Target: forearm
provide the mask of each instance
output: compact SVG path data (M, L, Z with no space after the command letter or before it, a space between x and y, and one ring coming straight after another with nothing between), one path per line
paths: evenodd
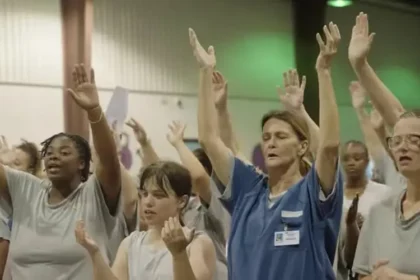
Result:
M230 114L227 108L220 108L222 109L217 109L218 119L218 127L220 135L220 137L223 142L232 152L236 156L239 151L239 147L236 136L233 130L233 127Z
M184 251L184 252L177 255L178 256L173 256L173 266L174 280L196 280L196 278L193 271L186 251Z
M320 130L318 126L313 120L307 112L305 108L303 106L300 113L301 115L305 120L308 126L310 135L310 150L313 156L315 157L318 149L319 142L319 138Z
M352 267L354 258L355 256L356 249L359 236L359 229L356 222L350 225L347 225L346 230L346 235L344 249L344 255L345 261L348 267Z
M364 109L365 108L355 108L355 109L358 119L364 138L367 147L369 152L374 158L382 155L383 154L383 150L382 143L380 140L371 123L370 120L369 116Z
M131 176L122 164L120 164L121 172L121 178L122 182L121 187L122 193L123 211L126 221L131 223L136 220L136 215L138 195L137 187L132 177ZM136 227L130 223L129 228Z
M357 66L352 66L359 80L367 91L368 95L374 106L383 117L385 122L388 126L393 127L399 118L399 114L403 112L404 108L400 102L385 85L379 78L371 67L367 61Z
M321 149L326 148L336 147L338 148L340 140L339 127L339 116L337 104L332 82L331 72L330 69L317 69L318 79L319 84L320 116L320 122L319 145Z
M113 273L111 269L108 265L104 260L100 252L99 251L90 256L93 264L94 280L126 280L124 279L118 279Z
M212 92L212 77L213 69L209 68L200 69L199 87L198 110L198 132L199 140L204 146L206 149L206 145L210 142L216 141L219 137L217 122L217 114L216 109L214 105L214 98Z
M108 124L101 107L97 107L93 109L88 111L88 117L91 124L91 128L94 147L98 157L99 162L103 168L112 173L118 170L118 176L119 174L119 161L117 152L117 148L114 139L113 134Z
M200 162L183 141L179 141L175 146L180 158L183 165L188 169L190 173L192 178L194 191L207 203L210 203L211 197L210 182L210 178L206 171Z
M154 163L158 162L160 160L153 146L149 140L145 141L147 142L141 143L140 143L143 156L142 158L143 164L143 166L147 166Z

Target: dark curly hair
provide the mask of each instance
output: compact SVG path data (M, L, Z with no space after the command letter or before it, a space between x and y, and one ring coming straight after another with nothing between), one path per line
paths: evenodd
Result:
M46 154L47 150L51 143L55 138L63 136L68 138L73 141L79 154L80 159L84 160L85 165L81 173L81 181L83 182L87 180L89 176L90 164L92 156L90 146L88 141L82 137L78 135L63 133L59 133L52 136L41 143L42 147L41 153L41 157L44 158Z

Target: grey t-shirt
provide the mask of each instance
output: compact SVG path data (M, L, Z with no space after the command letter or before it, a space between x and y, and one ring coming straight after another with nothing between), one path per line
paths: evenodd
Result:
M229 224L230 216L222 205L219 199L220 194L216 186L213 182L211 183L212 195L210 205L201 204L198 198L193 198L187 206L183 217L185 223L188 228L194 228L197 230L205 232L210 238L212 240L215 247L217 260L215 279L218 280L227 280L227 269L226 246L227 234L229 229L225 226Z
M401 211L401 203L402 199L405 194L405 189L402 192L394 194L373 207L364 223L360 234L353 267L353 272L363 275L369 275L373 272L373 267L379 260L389 260L389 267L401 273L412 275L420 275L420 267L419 263L420 255L420 218L420 212L409 219L405 220Z
M76 242L74 234L76 222L81 219L85 220L87 233L95 239L104 257L107 262L107 244L110 235L115 227L116 219L110 214L96 176L92 175L87 181L83 183L64 200L54 206L48 203L49 192L51 188L49 182L23 172L4 167L13 207L13 224L11 235L9 253L9 262L13 280L39 279L48 280L84 280L93 278L92 262L86 250Z

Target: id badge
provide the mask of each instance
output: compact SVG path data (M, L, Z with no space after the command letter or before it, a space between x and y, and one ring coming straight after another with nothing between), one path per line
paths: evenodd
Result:
M299 245L300 241L300 234L299 230L295 230L291 231L285 231L275 232L274 237L274 246L284 246Z

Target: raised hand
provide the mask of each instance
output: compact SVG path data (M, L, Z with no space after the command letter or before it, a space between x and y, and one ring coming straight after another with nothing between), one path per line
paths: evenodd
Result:
M354 67L366 60L372 44L375 34L375 33L369 34L369 27L368 16L364 13L360 13L356 18L356 22L352 30L352 33L348 51L348 56L351 64Z
M189 232L187 237L177 217L174 218L170 217L165 223L163 229L162 227L161 236L168 249L174 257L175 256L185 251L188 245L190 244L194 237L195 231L194 229Z
M118 130L117 125L118 127L118 122L116 121L114 121L111 126L111 132L113 136L114 140L117 150L118 153L120 153L122 148L121 141L121 136Z
M227 107L227 100L228 86L227 82L221 73L217 71L216 70L213 74L212 80L213 86L213 90L215 97L215 105L217 109L226 109Z
M199 41L198 42L197 36L193 29L189 28L189 36L190 44L193 50L193 53L201 69L202 68L214 68L216 65L216 61L215 52L213 46L210 46L207 51L203 48Z
M366 94L365 90L361 84L357 81L353 81L350 83L349 90L351 95L352 101L352 105L355 109L359 109L363 108L365 104Z
M94 71L95 70L91 69L91 74L89 79L85 68L83 64L75 66L72 74L73 76L73 81L76 89L66 89L71 95L75 102L83 109L87 111L95 108L99 106L99 98L95 82Z
M126 122L126 125L130 127L135 135L137 141L142 145L146 144L148 140L146 131L145 130L141 124L133 118L130 118L130 120Z
M76 241L81 245L92 255L98 252L99 248L97 244L87 233L85 229L85 226L84 221L78 221L76 224L75 233Z
M340 32L337 25L332 22L330 22L327 28L326 24L323 28L324 36L325 34L326 44L319 33L317 33L316 38L320 48L320 52L316 64L316 69L330 69L331 65L332 58L336 55L341 38Z
M15 158L15 155L14 150L10 148L7 140L5 136L3 135L2 134L0 141L0 163L1 163L5 165L11 165L13 162Z
M354 198L350 207L347 213L346 220L346 224L349 225L350 225L357 222L358 207L359 199L359 195L357 194L355 198Z
M384 126L384 122L382 117L380 114L376 109L377 108L372 108L371 112L370 113L370 120L372 127L376 130L381 128Z
M277 89L281 103L284 105L285 110L293 112L299 111L303 108L304 94L305 89L306 85L306 77L303 75L301 83L299 80L299 76L296 70L294 69L283 73L283 83L284 89L277 87Z
M171 144L171 145L175 146L179 143L183 141L184 135L184 133L186 126L185 124L178 121L173 121L172 124L168 125L170 131L167 135L167 139Z

